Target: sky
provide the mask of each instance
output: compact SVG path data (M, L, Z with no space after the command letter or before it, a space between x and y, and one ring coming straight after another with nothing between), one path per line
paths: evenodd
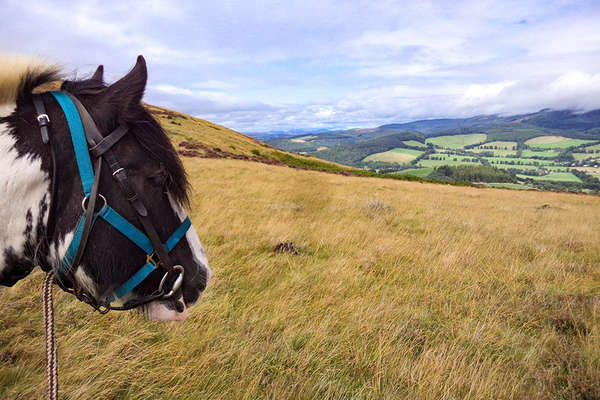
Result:
M372 127L388 123L447 117L467 117L482 114L512 114L532 112L545 108L585 111L600 107L600 1L415 1L361 0L217 1L59 1L1 0L0 51L41 56L60 65L70 78L90 76L98 64L104 64L106 81L112 82L132 68L139 53L145 56L150 74L145 101L203 118L245 133L286 130Z

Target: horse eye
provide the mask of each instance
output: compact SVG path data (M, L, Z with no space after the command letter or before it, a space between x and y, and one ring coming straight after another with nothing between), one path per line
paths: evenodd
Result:
M162 170L148 177L148 179L153 186L162 187L163 187L167 184L168 180L168 174L167 174Z
M148 178L152 185L159 187L168 189L171 183L172 179L170 175L167 171L162 164L159 170Z

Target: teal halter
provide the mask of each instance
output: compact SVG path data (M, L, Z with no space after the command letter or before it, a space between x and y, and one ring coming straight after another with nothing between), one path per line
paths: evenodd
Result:
M108 205L105 198L97 193L102 157L112 156L108 151L126 132L128 128L120 128L103 138L90 138L89 125L93 124L92 128L96 129L95 124L85 109L76 98L66 92L50 92L64 112L69 128L84 195L82 206L84 213L80 218L69 246L57 269L57 283L66 290L63 284L70 279L75 286L74 274L84 250L89 232L99 218L105 221L145 252L147 256L146 263L123 284L103 299L96 299L88 293L74 293L82 300L101 312L106 312L111 309L129 309L159 298L170 298L181 286L183 279L183 267L178 266L163 265L167 256L186 234L192 224L188 216L165 243L161 243L150 239L158 237L152 225L148 226L146 210L135 192L128 191L127 177L123 168L113 171L113 175L119 182L126 192L127 197L140 217L141 221L150 237L145 234ZM167 270L156 292L148 297L129 306L112 306L111 303L124 297L144 281L160 265ZM36 100L36 107L45 143L48 139L47 125L49 121L42 104L40 109L41 100ZM99 154L95 173L89 151L102 146L104 147ZM173 270L178 274L169 291L163 290L167 277ZM104 205L95 213L96 197L100 197ZM113 161L111 168L119 164ZM161 262L155 260L157 253ZM88 141L93 147L88 149ZM43 126L40 117L44 122Z

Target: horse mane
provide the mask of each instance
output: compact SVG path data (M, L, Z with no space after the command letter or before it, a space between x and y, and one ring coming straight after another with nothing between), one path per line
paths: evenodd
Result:
M22 56L7 54L0 54L0 104L14 103L20 98L28 97L36 87L52 82L61 80L62 76L58 67L44 60L34 57Z

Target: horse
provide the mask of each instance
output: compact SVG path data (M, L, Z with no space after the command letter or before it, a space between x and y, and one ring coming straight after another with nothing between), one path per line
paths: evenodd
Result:
M184 210L189 207L190 186L182 163L166 134L142 103L148 77L145 59L139 56L135 65L124 77L109 85L104 82L102 64L89 79L66 80L59 67L38 60L7 56L0 61L0 286L11 286L28 275L37 265L46 271L54 271L54 283L100 311L137 308L150 320L184 320L188 314L188 308L198 302L210 278L210 269L204 249ZM94 185L91 194L85 179L86 162ZM52 84L59 85L59 92L39 89ZM81 127L81 137L76 137L77 126Z

